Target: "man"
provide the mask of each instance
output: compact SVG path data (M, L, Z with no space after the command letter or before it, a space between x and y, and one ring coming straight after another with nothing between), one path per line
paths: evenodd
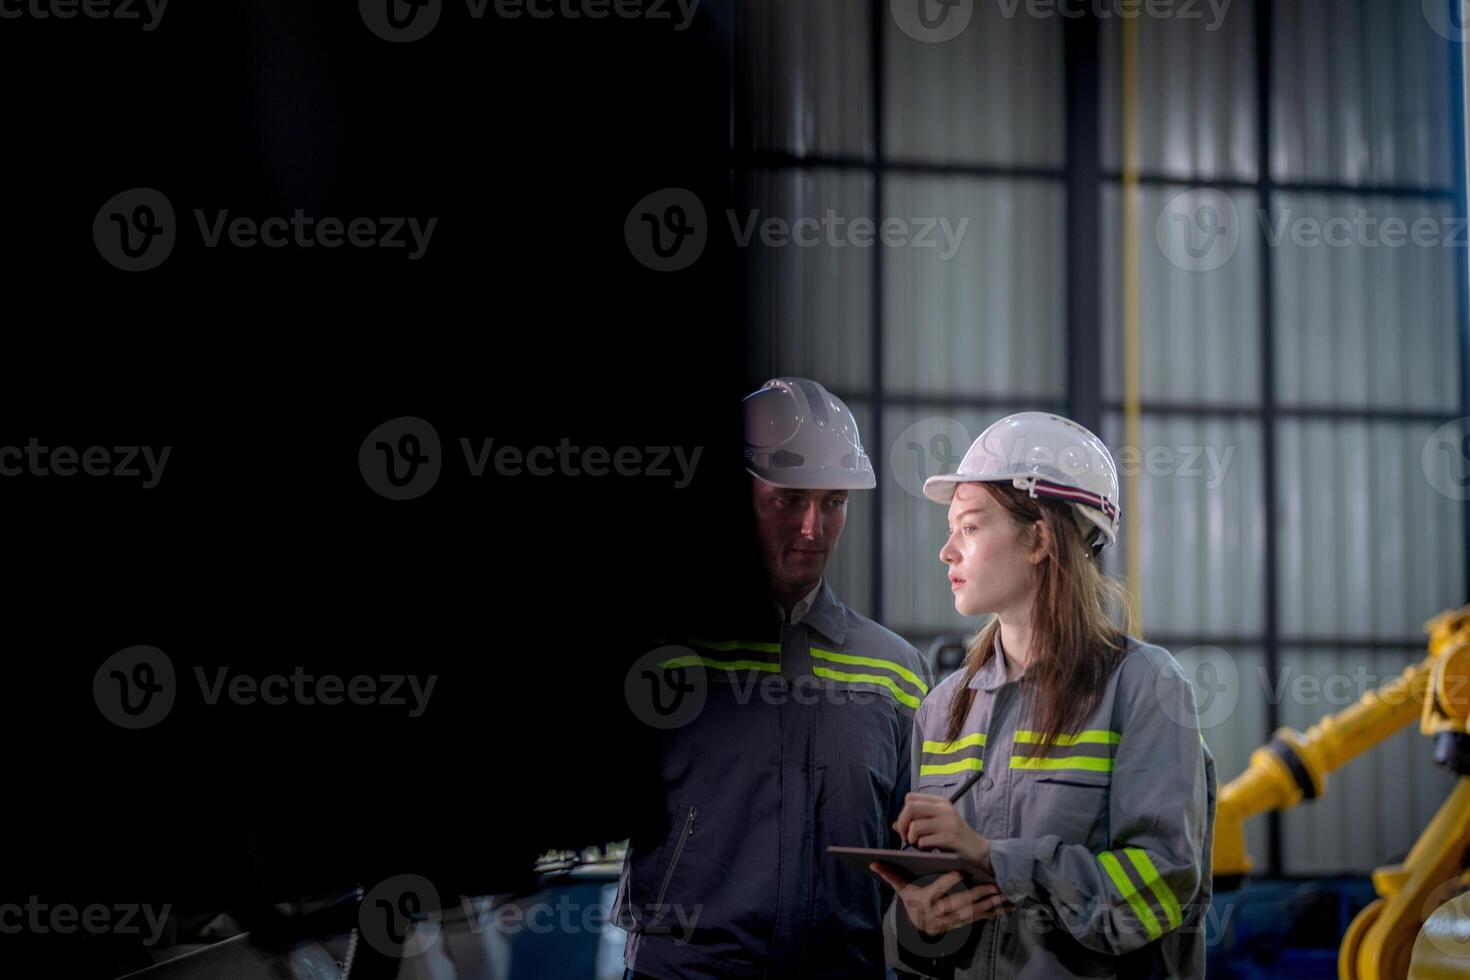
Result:
M616 901L615 920L629 932L624 955L629 978L883 977L882 893L877 879L825 855L828 845L887 847L898 845L892 826L908 792L912 716L932 683L931 670L912 644L841 604L822 577L844 527L848 492L875 486L873 470L848 407L815 381L777 377L744 399L746 455L758 538L773 604L767 615L737 635L687 638L685 655L661 663L666 670L686 672L702 685L706 699L694 721L667 733L660 761L668 824L661 839L631 841Z

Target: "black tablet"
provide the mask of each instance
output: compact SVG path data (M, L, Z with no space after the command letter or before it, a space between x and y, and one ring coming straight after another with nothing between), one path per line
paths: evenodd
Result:
M927 851L915 849L887 849L829 846L826 852L855 867L866 870L871 862L879 861L898 870L911 880L938 875L951 871L960 871L973 884L994 882L994 878L955 852Z

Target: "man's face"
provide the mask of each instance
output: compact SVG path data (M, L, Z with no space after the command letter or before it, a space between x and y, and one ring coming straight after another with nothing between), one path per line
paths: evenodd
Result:
M758 478L752 478L757 532L769 577L776 591L809 590L822 575L840 537L845 521L848 490L812 490L779 488Z

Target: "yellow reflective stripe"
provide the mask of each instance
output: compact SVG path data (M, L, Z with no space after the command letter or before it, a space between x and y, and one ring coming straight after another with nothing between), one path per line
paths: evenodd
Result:
M928 753L949 754L970 746L984 746L986 742L986 733L975 733L963 737L953 742L942 742L925 740L922 744L922 751Z
M1060 746L1079 744L1120 744L1121 734L1108 730L1085 730L1072 735L1058 734L1053 743ZM1042 733L1028 730L1016 730L1014 741L1020 743L1042 743Z
M695 655L687 655L661 662L660 666L666 669L689 666L697 664L712 669L737 670L753 670L778 673L781 665L764 661L744 660L722 661Z
M1141 879L1151 890L1164 910L1171 929L1178 927L1182 921L1182 914L1176 899L1171 890L1162 880L1161 876L1145 851L1137 848L1125 848L1124 850L1139 873Z
M781 649L778 643L746 641L715 641L703 639L691 638L689 642L707 648L726 652L737 649L747 649L759 652L772 653L780 653Z
M921 778L930 775L943 775L967 770L976 771L983 771L983 760L978 758L968 758L941 764L921 764L919 774Z
M876 667L891 670L915 686L922 696L927 694L929 689L919 676L897 663L880 659L840 653L810 646L809 651L812 657L855 666Z
M1098 860L1122 895L1127 901L1144 927L1151 941L1160 937L1163 932L1156 918L1130 880L1115 856L1110 851L1098 854Z
M813 666L813 675L843 681L873 683L882 685L888 688L898 701L916 710L920 704L920 699L902 690L895 681L888 677L884 676L868 674L853 674L841 672L818 666Z
M1064 770L1069 769L1107 772L1113 770L1113 760L1106 758L1072 756L1055 758L1045 757L1036 758L1021 756L1011 756L1010 769Z

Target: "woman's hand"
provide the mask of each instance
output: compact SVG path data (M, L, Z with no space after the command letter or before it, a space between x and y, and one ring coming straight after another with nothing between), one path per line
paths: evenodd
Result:
M990 842L968 825L949 801L941 796L911 792L906 795L904 807L893 827L904 841L922 849L940 849L957 853L970 863L988 874L994 873L989 858Z
M910 922L923 933L933 936L981 919L997 917L1014 908L994 883L980 884L961 892L950 894L961 878L960 872L948 872L928 884L910 883L879 861L868 866L895 889Z

